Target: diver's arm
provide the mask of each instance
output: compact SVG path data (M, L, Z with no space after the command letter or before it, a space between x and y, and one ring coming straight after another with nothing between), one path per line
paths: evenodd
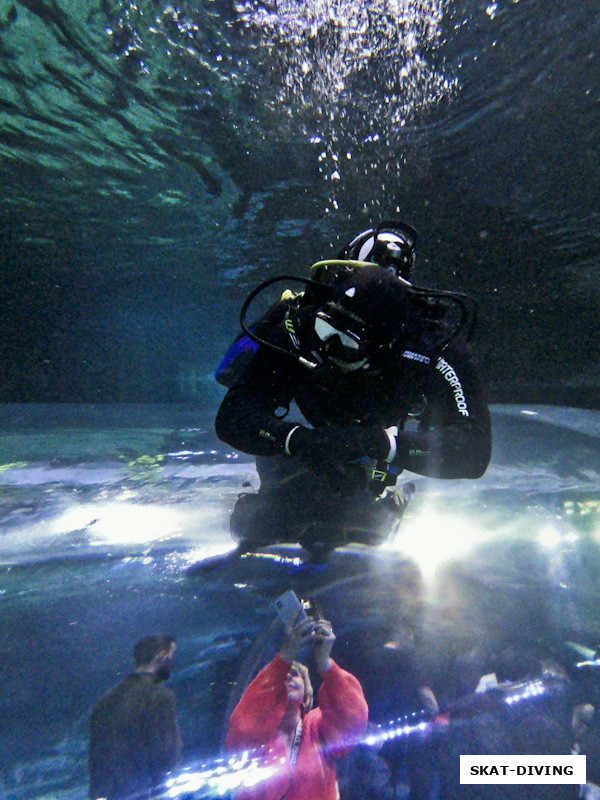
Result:
M293 394L289 386L291 377L289 365L281 359L258 352L242 378L227 393L220 406L215 423L215 430L220 439L236 449L249 454L269 456L284 453L288 434L296 427L295 423L282 419L275 414L277 407L288 407Z
M476 479L483 475L489 463L491 446L488 425L482 420L433 430L412 432L401 431L397 438L397 453L392 463L400 469L405 469L424 476L449 479Z
M396 467L429 477L474 479L482 476L489 464L491 453L491 427L489 410L481 387L475 358L466 342L458 342L438 359L430 373L427 397L428 405L418 431L399 431L396 442L396 453L392 462Z
M468 344L462 340L448 347L434 365L428 365L426 375L418 380L426 399L426 409L417 431L403 431L370 424L330 425L312 430L300 427L288 434L287 452L313 465L332 465L359 461L370 458L388 462L400 470L406 469L425 476L443 478L479 478L487 469L491 452L491 431L489 411L480 384L475 358ZM400 380L406 381L406 371L399 371ZM403 385L398 385L398 395L402 397Z

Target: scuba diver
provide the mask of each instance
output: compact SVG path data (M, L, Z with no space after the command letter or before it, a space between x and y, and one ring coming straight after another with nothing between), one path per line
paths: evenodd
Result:
M286 276L268 279L251 293L241 309L242 332L219 366L216 379L229 387L218 411L215 426L218 437L238 450L255 455L260 484L259 492L240 494L229 524L241 552L280 542L298 542L315 559L321 559L338 546L348 543L379 544L396 528L406 501L393 487L403 470L437 478L479 478L488 466L491 449L490 416L480 385L475 358L467 341L475 324L474 302L465 295L420 288L408 281L415 258L416 231L404 222L384 222L356 236L335 259L314 263L308 279ZM295 280L305 285L299 294L286 290L275 305L250 327L245 320L248 306L269 284ZM301 415L295 420L289 410L293 401Z

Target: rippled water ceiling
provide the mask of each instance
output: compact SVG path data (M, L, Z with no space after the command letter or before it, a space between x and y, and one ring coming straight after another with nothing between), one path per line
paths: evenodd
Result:
M598 317L600 87L597 48L599 22L594 2L494 1L273 2L132 3L19 0L0 7L0 241L6 296L2 339L11 354L0 387L0 400L213 401L210 374L237 327L237 311L248 290L263 278L283 271L304 274L311 263L338 251L339 245L380 216L401 215L420 232L416 282L470 292L480 303L479 345L494 400L549 398L588 406L597 403L599 368L594 346ZM120 366L126 353L139 379L135 386ZM143 337L141 352L127 352Z

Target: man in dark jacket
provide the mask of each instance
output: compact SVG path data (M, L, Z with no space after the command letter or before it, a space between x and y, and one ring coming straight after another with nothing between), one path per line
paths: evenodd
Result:
M123 800L130 798L145 800L154 796L154 790L158 790L167 773L177 765L181 752L181 742L177 718L175 695L163 683L170 675L176 648L175 640L163 634L144 637L134 648L135 671L103 696L92 711L90 730L89 757L90 786L89 795L91 799Z
M240 376L231 381L216 418L217 436L238 450L256 455L261 485L259 493L240 496L231 520L231 531L244 548L280 541L298 541L314 554L348 542L376 543L386 537L402 506L389 490L403 470L438 478L479 478L490 460L491 440L489 411L480 385L475 357L463 334L468 309L461 296L415 287L388 261L401 251L392 232L379 228L357 238L342 255L344 259L312 266L312 280L302 295L286 296L256 326L254 353ZM293 400L304 417L294 421L286 417Z

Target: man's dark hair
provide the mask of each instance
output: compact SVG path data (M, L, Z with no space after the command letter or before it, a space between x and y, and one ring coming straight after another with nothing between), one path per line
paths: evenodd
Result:
M175 642L174 638L165 634L153 634L145 637L138 641L134 648L133 654L136 667L143 666L151 662L154 657L162 651L169 650Z

